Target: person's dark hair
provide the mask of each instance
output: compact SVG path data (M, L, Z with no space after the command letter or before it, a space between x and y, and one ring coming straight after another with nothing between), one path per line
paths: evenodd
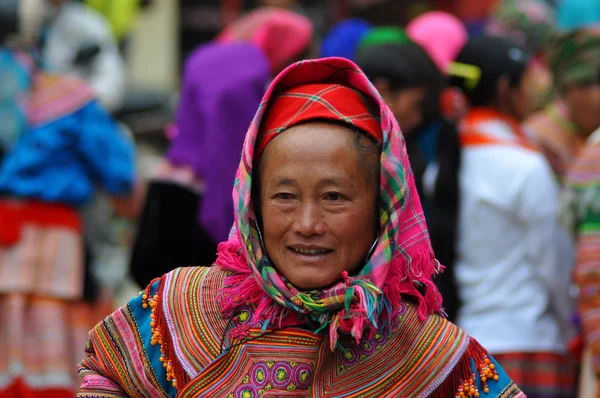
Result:
M478 73L480 77L466 76L461 73L455 73L451 71L450 83L463 91L472 106L486 106L491 104L496 100L499 80L505 76L509 78L511 88L519 85L531 58L530 53L509 39L498 37L481 36L470 39L460 52L456 60L456 70L468 68Z
M434 281L443 298L443 305L450 321L455 321L461 303L458 294L458 286L455 278L454 267L457 257L458 229L458 219L460 208L459 179L459 173L461 158L461 151L456 124L439 118L434 124L417 131L406 139L407 149L415 179L415 184L424 207L430 238L436 257L445 268L444 272L436 276ZM427 130L432 128L438 129L434 160L427 159L421 148L422 135L432 132ZM433 168L433 163L437 163L437 174L433 188L433 192L428 192L424 186L424 176L429 166Z
M427 90L427 96L424 105L424 119L427 121L439 114L439 99L443 84L443 77L435 64L428 55L418 44L411 42L387 44L367 46L359 49L356 58L356 63L373 83L380 78L387 81L392 91L397 92L408 88L422 87Z

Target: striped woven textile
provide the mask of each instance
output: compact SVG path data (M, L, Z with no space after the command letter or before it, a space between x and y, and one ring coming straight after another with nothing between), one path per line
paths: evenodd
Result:
M524 398L524 396L493 358L487 357L484 349L461 330L435 314L420 321L416 307L408 303L401 304L397 315L388 325L357 344L347 335L340 338L341 349L331 352L326 336L298 326L275 330L250 327L256 310L248 305L228 318L222 316L217 299L228 274L219 267L178 269L156 281L140 295L91 330L86 359L81 362L79 370L82 381L78 397L283 397L287 396L302 397L410 397L427 396L444 398L458 396L474 373L492 371L490 366L493 362L498 381L490 377L485 386L478 376L470 390L482 397Z
M560 99L548 105L541 111L531 116L525 123L525 128L532 141L536 144L549 162L556 176L562 180L579 152L585 144L585 138L577 134L577 128L569 119L565 104Z
M0 329L0 397L73 398L79 384L76 370L76 365L85 353L85 343L88 338L89 329L110 312L105 303L94 305L82 302L75 302L15 293L13 294L0 294L0 315L3 325Z
M76 301L82 297L83 281L83 243L79 231L65 226L42 225L31 220L17 226L18 240L13 244L0 243L0 319L3 325L0 329L0 397L26 397L32 394L36 397L70 397L75 393L77 376L74 366L83 354L82 344L87 340L86 331L101 318L87 318L93 314ZM11 226L6 217L10 214L6 212L0 214L0 220L5 217L4 222L0 221L0 226L5 231ZM79 215L72 209L61 208L78 222ZM23 205L18 201L11 201L16 206ZM0 199L0 206L7 203ZM45 215L40 213L39 217L43 219Z
M29 120L32 125L40 125L70 114L93 100L94 96L92 89L79 80L72 78L63 76L44 73L38 73L34 78L32 94L30 99L29 108Z
M83 287L83 244L81 235L77 232L66 228L51 227L32 224L25 224L21 230L21 238L17 244L10 246L0 246L0 294L15 292L70 300L81 298Z
M600 372L600 138L600 133L595 133L590 139L588 145L574 163L565 180L565 201L567 205L567 216L571 221L577 236L577 261L574 273L574 281L580 287L579 308L583 325L585 343L592 352L593 362L596 372Z
M576 374L575 363L571 358L561 355L550 353L510 353L508 354L496 354L495 358L507 373L522 390L528 398L570 398L575 396Z

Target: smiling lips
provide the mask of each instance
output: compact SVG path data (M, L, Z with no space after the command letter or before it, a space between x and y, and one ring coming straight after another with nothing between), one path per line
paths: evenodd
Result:
M293 252L298 254L311 256L327 254L333 252L333 250L319 247L305 247L293 246L289 246L288 249Z

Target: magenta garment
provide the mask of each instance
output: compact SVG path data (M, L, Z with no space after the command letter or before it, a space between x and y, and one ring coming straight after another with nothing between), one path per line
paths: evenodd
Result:
M252 42L261 49L269 59L273 73L277 73L290 64L298 60L309 47L312 39L313 31L313 25L307 17L285 9L264 7L256 9L241 17L225 28L223 32L217 37L217 41L228 42Z
M446 74L450 63L454 61L456 57L468 40L468 33L465 25L455 15L440 11L430 11L416 18L407 25L406 32L411 39L423 47L428 54L436 64L442 73Z
M270 76L270 64L264 53L251 43L211 43L197 49L188 59L185 66L182 89L177 118L177 132L167 154L167 159L175 166L190 167L199 178L203 180L205 188L198 216L199 222L215 243L226 240L233 221L233 205L231 192L246 132L260 103Z

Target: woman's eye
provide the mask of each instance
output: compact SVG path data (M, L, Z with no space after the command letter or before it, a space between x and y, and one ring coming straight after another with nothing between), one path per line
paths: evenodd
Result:
M330 192L332 193L328 193L325 195L325 199L331 201L338 201L342 199L343 199L342 195L336 192Z
M294 198L293 194L289 193L277 193L275 196L276 199L285 200L289 200L294 199Z

